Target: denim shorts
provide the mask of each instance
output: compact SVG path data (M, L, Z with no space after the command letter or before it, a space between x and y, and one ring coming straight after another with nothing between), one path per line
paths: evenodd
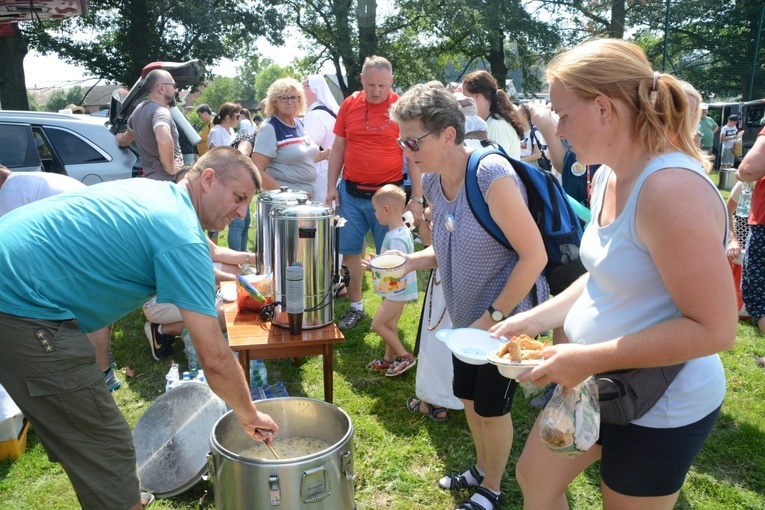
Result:
M637 497L657 497L673 494L681 489L688 471L712 430L721 409L719 408L697 422L681 427L665 429L650 428L632 424L626 426L601 424L599 443L602 447L600 468L602 481L611 489L620 494Z
M367 232L372 231L375 243L375 253L380 253L383 240L388 230L387 225L380 225L375 216L374 209L371 199L355 197L346 192L345 180L341 180L338 186L339 205L336 212L338 216L347 220L346 224L338 230L339 234L339 245L340 253L347 255L363 254L364 242Z
M129 508L139 503L140 494L131 429L108 390L102 372L96 364L94 348L75 320L55 321L23 318L0 313L0 337L3 341L3 352L0 358L0 381L31 424L52 462L61 462L84 509Z
M494 417L503 416L509 413L512 405L517 385L517 381L506 378L500 374L496 366L488 363L483 365L473 365L462 362L452 355L452 360L454 369L453 392L457 398L473 401L475 410L478 415L484 417Z

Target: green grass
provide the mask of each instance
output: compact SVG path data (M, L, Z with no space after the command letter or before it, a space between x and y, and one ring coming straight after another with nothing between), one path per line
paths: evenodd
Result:
M345 342L335 347L334 403L350 414L355 430L355 497L359 509L451 509L469 494L445 492L436 486L436 480L449 471L468 468L473 462L472 443L463 412L450 412L450 421L440 424L405 410L405 400L414 395L415 370L395 379L368 371L364 365L382 352L382 340L369 329L371 317L347 333ZM736 347L721 354L728 378L728 392L720 419L691 471L676 508L702 510L765 509L765 371L757 367L755 357L765 355L765 341L755 326L740 322ZM49 463L42 447L32 430L26 452L18 461L0 463L0 509L75 509L79 506L61 466ZM112 349L121 368L130 365L136 374L132 379L120 374L124 386L112 395L132 426L164 388L164 377L170 362L155 362L150 356L142 329L144 319L139 309L115 324ZM296 367L292 359L267 360L270 381L284 381L290 395L323 399L321 358L313 355ZM522 508L521 494L514 480L514 467L537 413L519 391L512 412L515 425L514 447L503 483L506 510ZM568 495L571 509L587 510L601 506L598 471L593 467L577 478L570 487ZM153 509L214 509L212 483L202 481L180 496L156 501ZM409 350L413 347L422 299L418 303L407 305L399 325L402 338ZM364 281L364 300L370 317L381 301L372 292L369 274ZM347 300L336 302L335 317L342 318L348 306ZM174 358L185 364L181 341L175 344ZM424 289L425 275L420 275L420 289Z

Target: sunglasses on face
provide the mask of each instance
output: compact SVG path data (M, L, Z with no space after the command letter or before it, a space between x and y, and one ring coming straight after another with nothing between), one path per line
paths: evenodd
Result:
M436 132L435 131L431 131L417 138L403 140L399 137L397 140L398 145L404 150L408 149L413 152L418 152L420 149L419 142L426 137Z
M299 100L299 96L279 96L278 99L280 102L287 103L297 103Z
M178 87L176 83L166 82L164 83L160 83L161 85L166 86L170 86L174 89L177 89Z

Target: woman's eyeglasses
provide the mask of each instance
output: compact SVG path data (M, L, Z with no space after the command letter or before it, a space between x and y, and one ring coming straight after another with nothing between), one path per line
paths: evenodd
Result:
M403 151L404 150L408 149L413 152L418 152L420 149L419 142L424 138L436 132L432 131L425 134L420 137L412 139L403 140L400 138L397 139L398 146L399 145Z
M279 95L278 100L283 103L296 103L300 100L299 96L280 96Z

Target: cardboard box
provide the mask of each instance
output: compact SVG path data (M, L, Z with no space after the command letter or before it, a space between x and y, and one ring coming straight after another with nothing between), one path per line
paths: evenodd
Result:
M24 424L18 438L6 441L0 442L0 462L8 459L15 460L25 451L27 442L27 437L30 425L28 420L24 419Z

